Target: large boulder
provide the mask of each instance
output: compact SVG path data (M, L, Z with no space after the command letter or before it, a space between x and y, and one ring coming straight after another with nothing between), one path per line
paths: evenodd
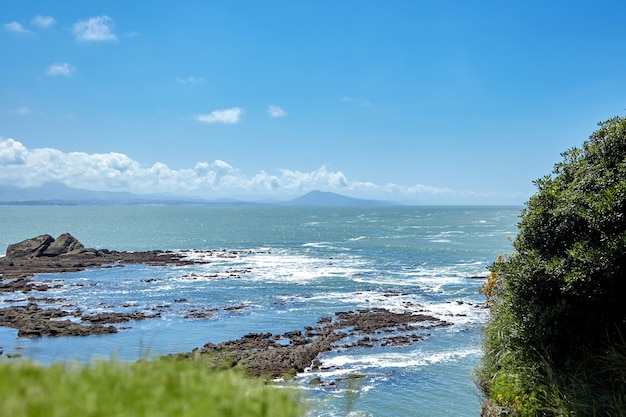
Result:
M78 241L75 237L68 233L64 233L58 237L42 252L42 256L56 256L70 252L77 251L84 249L84 245Z
M28 239L21 242L9 245L6 252L7 259L30 259L42 257L54 257L70 253L80 253L85 251L85 248L78 240L68 233L64 233L55 239L51 236L47 234Z
M27 239L23 241L9 245L6 252L6 257L9 259L14 259L33 258L41 256L44 251L54 242L54 238L48 234L44 234L33 238Z

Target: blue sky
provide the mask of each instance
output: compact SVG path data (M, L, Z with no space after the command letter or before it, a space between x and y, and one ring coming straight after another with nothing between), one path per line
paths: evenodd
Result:
M0 184L31 186L54 180L78 188L142 192L169 192L213 198L288 199L314 189L415 204L522 204L535 190L533 181L551 171L563 151L584 142L601 121L626 112L626 1L325 1L88 1L1 1L0 10Z

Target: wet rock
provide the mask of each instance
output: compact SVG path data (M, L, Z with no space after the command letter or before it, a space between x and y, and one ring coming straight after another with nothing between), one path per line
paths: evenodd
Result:
M137 321L160 317L161 315L158 313L152 315L148 315L144 313L140 312L123 313L115 312L106 312L86 316L82 316L82 321L89 322L93 324L101 324L124 323L130 321Z
M430 316L408 312L399 313L381 309L366 310L336 313L335 318L325 317L320 319L316 327L306 326L304 332L296 330L277 335L269 333L254 333L248 334L239 339L216 344L210 343L183 356L208 355L218 366L242 367L251 375L270 378L291 377L308 369L319 369L321 364L317 358L320 354L334 349L369 348L376 346L397 346L415 343L425 336L414 333L427 329L450 324ZM362 335L358 340L340 346L339 342L355 334ZM390 331L390 336L371 337L375 334L383 333L385 329ZM397 333L409 333L403 335Z
M320 385L322 384L322 379L319 377L315 377L309 381L309 385L311 386Z
M209 319L214 317L214 312L217 310L215 309L197 308L193 308L183 317L185 318L202 319Z
M0 324L6 326L18 329L18 337L31 338L35 338L45 336L83 336L95 334L105 334L116 333L118 329L113 326L93 325L83 325L65 318L71 315L67 312L56 308L44 309L33 303L24 306L15 306L0 309Z
M32 291L46 291L49 287L44 284L36 284L32 282L29 278L19 278L14 280L7 280L3 282L0 282L0 293L7 292L17 292L28 293Z

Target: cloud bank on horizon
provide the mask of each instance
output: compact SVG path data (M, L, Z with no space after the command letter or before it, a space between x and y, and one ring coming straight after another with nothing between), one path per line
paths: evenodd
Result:
M48 182L58 182L74 188L104 191L127 191L137 193L166 193L207 198L289 199L313 190L330 191L361 198L374 198L405 203L432 203L442 200L484 203L485 199L506 199L512 204L518 204L526 197L518 194L504 195L493 195L433 187L421 184L407 186L389 183L381 185L366 181L351 181L340 171L330 171L324 166L310 172L282 169L275 174L262 171L249 175L221 160L198 162L193 168L173 169L159 161L150 166L143 166L125 154L112 152L106 153L63 152L53 148L41 148L29 149L22 143L12 138L0 138L0 184L22 187L36 187Z

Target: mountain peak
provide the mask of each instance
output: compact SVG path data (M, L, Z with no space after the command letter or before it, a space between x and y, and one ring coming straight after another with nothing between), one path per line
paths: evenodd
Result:
M328 192L317 190L313 190L302 196L287 202L286 205L307 206L375 206L390 205L393 203L377 200L368 200L350 197L332 192Z

